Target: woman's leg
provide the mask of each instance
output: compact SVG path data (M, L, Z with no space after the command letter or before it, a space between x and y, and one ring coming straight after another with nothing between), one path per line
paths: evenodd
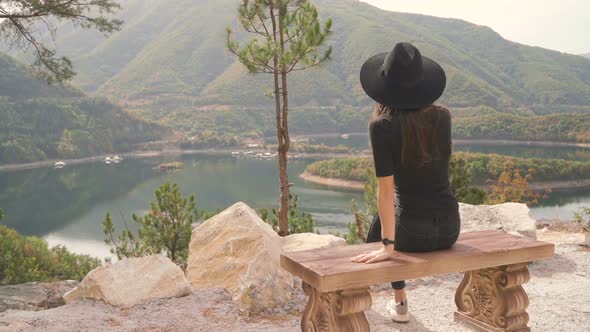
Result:
M381 235L381 227L380 220L378 212L374 217L368 232L367 237L366 243L379 242L382 240ZM396 302L400 302L406 300L405 285L405 281L397 281L391 283L393 290L394 288L395 298Z

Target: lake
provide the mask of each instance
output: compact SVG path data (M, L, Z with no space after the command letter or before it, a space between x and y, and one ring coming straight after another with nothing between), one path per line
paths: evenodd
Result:
M275 160L260 160L235 158L227 156L191 155L179 157L160 157L148 159L127 159L118 164L97 163L77 165L69 165L62 169L44 168L0 173L0 207L6 212L2 223L24 234L44 237L51 245L64 244L73 251L101 257L109 256L108 249L103 241L102 224L106 213L110 212L114 222L120 231L124 219L132 225L131 214L141 215L147 212L155 191L164 181L177 182L184 193L194 193L198 209L213 210L222 209L238 201L242 201L253 207L274 207L278 205L278 173ZM291 193L299 195L299 205L304 211L312 213L321 233L334 232L345 232L347 224L353 220L350 211L352 198L362 202L362 193L330 189L303 181L298 176L312 160L292 160L289 165L290 182L294 183ZM532 209L534 218L572 218L574 212L583 206L590 206L590 189L560 193L554 193L538 207ZM185 168L171 173L163 173L153 168L161 163L174 160L183 160Z

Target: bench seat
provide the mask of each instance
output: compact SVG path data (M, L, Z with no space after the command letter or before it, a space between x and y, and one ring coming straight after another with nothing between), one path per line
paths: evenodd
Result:
M363 311L371 309L369 286L379 284L454 272L465 272L465 276L456 293L457 310L455 317L473 324L487 331L528 331L527 296L521 286L530 279L527 267L528 262L553 257L555 245L498 231L482 231L461 234L456 244L451 249L425 253L408 253L396 252L395 256L385 261L369 264L351 262L350 258L366 251L379 249L382 243L373 243L286 253L281 255L281 267L302 279L304 291L310 296L302 321L302 331L369 331L369 326Z

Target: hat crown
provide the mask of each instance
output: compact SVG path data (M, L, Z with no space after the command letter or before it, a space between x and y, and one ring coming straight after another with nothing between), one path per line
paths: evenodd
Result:
M409 43L405 42L397 43L391 53L386 57L384 61L382 74L390 83L407 88L415 86L423 80L423 63L421 53L416 47Z

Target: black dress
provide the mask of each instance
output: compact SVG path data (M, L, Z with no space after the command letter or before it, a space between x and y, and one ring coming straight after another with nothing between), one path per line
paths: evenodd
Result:
M395 208L396 214L395 245L396 251L417 252L424 252L450 248L456 241L460 231L460 219L457 200L453 195L449 179L449 163L452 150L451 139L451 119L449 111L441 107L437 107L438 116L433 121L432 126L438 129L436 139L439 143L439 153L428 165L420 167L408 167L401 164L402 140L399 113L395 112L388 118L381 118L370 123L369 129L375 167L377 177L394 176L395 190ZM374 218L368 233L366 242L376 242L381 241L381 226L378 212ZM401 289L405 286L403 281L392 283L394 289Z

